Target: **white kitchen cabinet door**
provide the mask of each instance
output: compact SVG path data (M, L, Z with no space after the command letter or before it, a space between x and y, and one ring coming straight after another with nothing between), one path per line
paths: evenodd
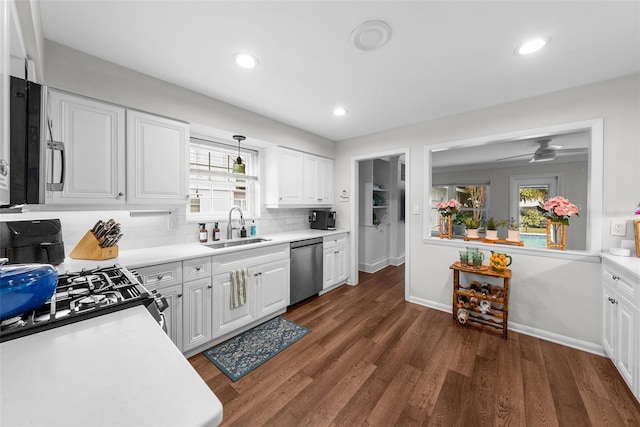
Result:
M278 148L278 164L279 184L279 190L278 203L282 205L294 205L303 203L303 184L304 180L303 169L303 153L293 150L282 148Z
M183 351L187 351L207 342L212 339L212 282L210 277L207 277L183 284L183 309L185 316L183 320Z
M334 159L319 157L318 164L318 170L317 193L320 205L332 205L334 201L333 196L334 191L333 187L334 181Z
M320 197L318 193L320 175L319 177L319 158L316 156L305 154L303 156L303 184L304 188L303 195L303 202L307 205L316 205L320 203Z
M616 295L614 288L605 282L603 288L603 340L602 344L604 349L611 359L615 361L615 347L616 343L615 339L616 327L616 312L617 314L615 303L611 303L615 300Z
M304 154L304 201L305 205L330 206L333 202L332 194L333 192L333 160L308 154Z
M168 335L181 352L183 349L183 310L182 308L183 298L182 284L159 289L159 293L167 300L168 306L163 312Z
M334 279L336 283L341 283L346 281L348 277L348 252L346 246L341 246L336 249L336 253L334 253L334 271L335 279Z
M125 112L124 108L111 104L50 89L48 93L47 103L49 111L48 118L51 125L51 135L47 127L43 130L48 142L53 135L54 141L63 143L64 147L58 146L56 150L46 149L46 182L62 183L62 191L45 191L45 204L98 204L117 205L125 203Z
M286 308L289 304L290 294L289 290L290 276L290 260L282 260L260 265L254 275L258 303L256 317L261 318L274 313L281 309Z
M324 264L323 289L326 289L337 284L346 282L348 275L348 251L347 253L348 237L347 233L334 236L325 237L323 242L324 250Z
M638 310L632 303L618 293L616 300L616 335L615 342L616 364L619 371L634 393L638 393L637 387L636 372L638 361L637 345L638 341L638 329L637 325L638 317Z
M258 271L254 268L249 268L249 273L247 287L247 297L244 305L231 309L231 292L232 288L231 283L230 273L222 273L213 276L213 285L214 289L213 296L213 306L215 309L213 329L214 327L214 337L222 336L234 330L255 320L255 304L254 281L253 276Z
M335 253L335 247L326 248L326 246L323 251L323 289L326 289L334 285L335 281L335 275L334 273L335 269L334 265L335 259L334 251Z
M186 204L188 195L188 172L187 161L189 134L189 125L186 123L133 110L127 110L127 192L127 203L134 204Z

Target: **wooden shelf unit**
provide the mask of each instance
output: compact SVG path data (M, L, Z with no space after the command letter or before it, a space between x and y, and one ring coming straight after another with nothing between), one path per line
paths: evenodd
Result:
M454 263L450 267L453 271L452 315L454 324L459 324L457 314L458 308L464 308L470 313L466 322L472 322L477 324L495 329L501 330L503 338L507 340L508 314L508 301L510 281L512 274L511 269L506 269L502 272L497 272L489 269L478 269L471 267L463 266L458 263ZM460 272L461 272L502 279L502 296L498 296L494 293L486 295L460 286ZM499 308L492 306L485 315L478 307L463 306L459 307L459 296L470 298L476 298L480 301L485 300L500 306ZM500 285L491 284L492 289Z

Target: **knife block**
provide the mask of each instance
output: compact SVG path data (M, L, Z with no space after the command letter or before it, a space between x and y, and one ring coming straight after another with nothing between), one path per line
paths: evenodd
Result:
M97 260L105 260L114 258L118 256L118 244L111 247L101 248L98 240L89 229L68 256L74 259Z

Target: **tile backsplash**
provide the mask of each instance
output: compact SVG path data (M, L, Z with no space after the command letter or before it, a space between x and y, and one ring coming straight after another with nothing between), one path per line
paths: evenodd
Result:
M82 237L99 219L106 220L111 218L120 223L124 236L118 244L120 250L138 249L142 248L184 243L199 243L198 222L186 222L186 210L183 208L170 211L139 213L134 217L126 210L82 211L37 211L14 214L2 214L1 221L15 221L56 218L60 219L62 228L66 254L68 255ZM255 219L258 235L272 234L309 228L308 219L311 211L305 209L264 209L260 218ZM222 237L226 236L227 219L223 221L218 221ZM210 241L214 221L205 222ZM176 228L169 229L169 221L175 222ZM245 225L248 232L251 221L249 218ZM234 213L234 224L237 224L237 217Z

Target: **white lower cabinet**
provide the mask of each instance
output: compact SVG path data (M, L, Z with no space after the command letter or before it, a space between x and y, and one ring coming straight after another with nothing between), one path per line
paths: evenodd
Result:
M212 339L212 277L208 277L183 284L184 297L183 304L184 311L183 328L183 351L187 351L207 342Z
M213 267L213 309L214 313L213 326L213 334L214 338L230 334L246 325L267 317L286 308L289 302L289 278L290 274L289 245L285 244L222 255L214 258ZM231 271L247 267L248 272L247 293L247 299L245 304L234 309L231 308Z
M182 262L173 262L164 264L141 267L135 269L139 275L143 285L150 291L155 290L161 294L167 300L168 306L163 313L165 318L165 322L167 329L167 333L176 346L182 351L183 349L183 307Z
M182 351L183 349L183 308L182 310L183 293L182 284L159 288L158 292L166 299L168 306L163 312L165 319L165 324L167 329L167 333L176 346Z
M232 331L255 320L253 305L255 304L255 297L251 286L247 286L247 302L243 305L231 310L231 284L230 273L223 273L213 276L213 305L215 313L213 318L214 322L214 336L220 336Z
M389 265L390 263L390 224L381 224L377 226L364 225L359 227L360 234L359 239L359 269L369 273L373 273Z
M605 264L603 275L603 347L613 361L622 376L636 397L640 400L640 288L640 279L623 273L614 266Z
M257 303L256 314L258 319L267 316L287 307L289 303L289 289L290 261L287 259L260 265L255 270L253 278L257 295Z
M327 289L335 285L344 283L348 278L348 266L349 262L348 251L348 233L325 237L323 243L323 289Z

